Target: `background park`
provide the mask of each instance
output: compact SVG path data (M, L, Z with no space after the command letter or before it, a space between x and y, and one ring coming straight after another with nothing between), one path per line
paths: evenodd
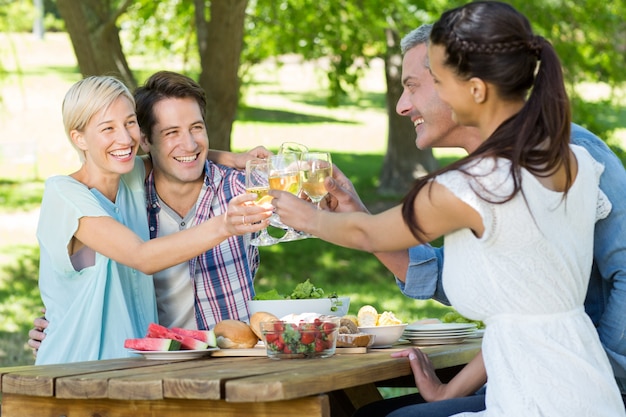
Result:
M414 144L415 134L411 122L395 115L395 104L401 92L399 38L421 24L433 22L442 11L465 2L448 0L215 0L0 0L0 367L32 364L32 354L25 345L28 329L42 306L37 287L39 256L35 232L44 179L52 175L71 173L79 167L78 159L65 136L61 119L60 104L69 86L86 74L117 74L132 89L153 72L162 69L180 71L197 79L209 94L207 117L211 148L241 151L261 144L274 151L284 141L297 141L315 149L332 151L333 161L350 177L369 208L375 213L398 202L415 177L463 155L459 150L418 151ZM626 74L626 4L594 0L508 1L529 17L536 31L552 41L562 58L573 106L573 119L606 140L623 161L626 142L626 106L623 85ZM307 278L327 292L352 296L351 313L367 303L411 321L426 317L441 317L450 309L434 301L417 301L401 296L391 275L371 254L336 247L316 238L261 248L261 264L255 284L258 293L273 288L285 294Z

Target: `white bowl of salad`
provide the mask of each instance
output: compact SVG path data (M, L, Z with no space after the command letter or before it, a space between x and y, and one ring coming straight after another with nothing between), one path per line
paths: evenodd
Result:
M268 312L280 318L293 314L312 313L317 313L322 315L345 316L348 312L350 301L350 297L339 297L335 294L327 294L321 289L316 287L308 280L300 284L287 296L282 295L275 290L257 294L254 299L248 302L248 308L250 315L259 312Z

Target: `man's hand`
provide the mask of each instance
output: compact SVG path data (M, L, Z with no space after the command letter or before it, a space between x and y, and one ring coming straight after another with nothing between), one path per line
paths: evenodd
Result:
M325 186L328 193L325 199L325 207L331 211L338 212L369 212L363 203L351 182L336 165L333 165L333 176L325 179Z
M215 163L237 169L244 170L246 166L246 161L253 159L265 159L274 154L263 146L258 146L244 153L236 153L209 149L207 152L207 158Z
M39 348L41 344L45 337L44 329L47 329L49 323L44 316L34 319L34 328L29 331L29 339L27 343L29 347L33 348L33 355L36 356ZM45 308L41 310L45 315Z
M246 167L246 161L253 159L266 159L274 154L263 146L258 146L244 153L234 154L234 167L238 169L244 170Z

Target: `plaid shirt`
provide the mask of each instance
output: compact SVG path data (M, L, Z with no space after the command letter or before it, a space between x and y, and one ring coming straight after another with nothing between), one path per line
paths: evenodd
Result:
M217 322L227 319L250 321L246 302L254 296L253 280L259 265L259 255L257 247L249 245L250 235L230 237L214 248L189 261L189 274L194 283L195 315L198 329L203 330L212 328ZM228 201L235 196L245 192L245 176L243 172L207 161L205 168L204 184L196 204L196 211L192 225L196 225L210 218L226 213ZM161 208L158 201L152 171L146 181L148 219L151 239L159 235L158 215Z

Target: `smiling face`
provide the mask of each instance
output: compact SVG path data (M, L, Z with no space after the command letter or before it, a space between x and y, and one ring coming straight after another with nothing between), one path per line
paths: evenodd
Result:
M476 96L471 93L477 90L473 87L474 79L464 80L457 77L451 69L444 65L446 54L444 45L430 45L428 52L431 72L435 88L441 101L447 104L450 108L452 112L452 119L457 123L468 126L475 126L478 118L477 112L479 108L477 105Z
M428 66L428 49L426 44L420 44L406 51L403 59L402 72L403 92L396 106L397 113L410 118L415 127L416 135L416 146L420 149L432 147L466 147L461 141L463 136L462 128L453 121L450 108L440 99L435 88Z
M154 170L155 174L171 183L188 183L202 180L208 146L208 137L200 106L194 98L167 98L157 102L153 108L155 123L152 129L151 144L142 139L143 149L151 155Z
M97 172L103 176L118 175L130 172L134 165L134 159L139 144L140 132L136 117L133 103L126 97L120 96L107 107L94 114L89 120L83 131L71 130L70 136L76 147L83 152L85 160L84 166L91 172Z

